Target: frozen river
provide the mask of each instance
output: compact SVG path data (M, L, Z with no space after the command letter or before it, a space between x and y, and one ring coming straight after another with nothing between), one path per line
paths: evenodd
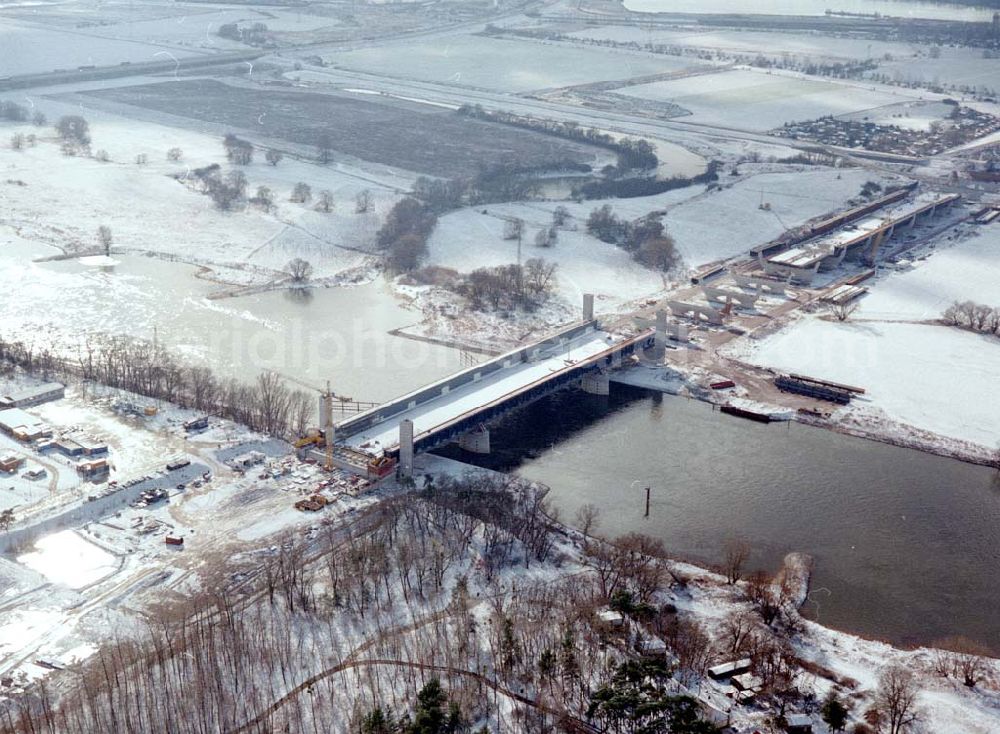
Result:
M32 335L36 343L57 343L72 349L87 334L121 334L148 340L156 339L193 364L206 364L222 375L251 380L265 370L272 370L311 386L322 387L328 379L336 393L362 400L384 401L461 368L461 355L458 351L391 335L389 331L419 322L420 313L405 308L383 282L340 288L317 288L302 293L279 291L216 300L208 297L221 287L197 277L197 267L143 256L114 256L119 264L107 268L72 260L33 263L30 258L54 254L54 250L17 240L0 246L0 312L4 313L3 334Z
M670 553L706 565L721 561L723 543L734 536L748 539L753 548L752 566L776 570L786 552L804 551L817 560L807 612L826 625L900 644L922 644L954 633L1000 645L1000 589L994 580L1000 557L1000 497L993 470L793 423L759 424L714 412L708 404L670 396L653 395L614 384L610 400L578 393L560 393L491 431L491 466L516 469L519 474L551 486L550 497L566 521L586 502L601 508L600 532L609 535L637 531L661 538ZM644 486L652 487L652 516L643 519ZM448 454L474 462L480 459L456 452Z
M860 14L879 14L888 16L983 22L991 20L994 10L986 7L975 7L944 3L927 2L919 0L765 0L750 4L737 0L624 0L625 7L630 11L654 13L658 12L673 13L790 15L824 15L827 10Z

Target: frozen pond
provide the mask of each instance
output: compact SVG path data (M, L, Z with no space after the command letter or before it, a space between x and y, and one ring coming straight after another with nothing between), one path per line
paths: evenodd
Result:
M924 2L916 0L766 0L748 5L740 0L624 0L625 7L629 10L639 12L734 14L787 15L823 15L829 10L859 14L878 14L891 16L968 21L990 21L994 11L986 7L966 7L955 4Z
M66 530L43 537L35 543L36 550L18 557L19 562L38 572L54 583L78 589L98 581L116 570L119 564L113 555L82 538L74 530Z

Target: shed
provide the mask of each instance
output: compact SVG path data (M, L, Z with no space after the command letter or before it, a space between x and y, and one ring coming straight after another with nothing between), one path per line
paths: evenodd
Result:
M812 734L813 730L812 720L808 715L800 713L794 713L786 716L786 720L785 731L789 734Z
M749 672L751 665L751 659L745 658L714 666L708 669L708 675L713 679L718 680L723 678L727 678Z
M741 691L758 691L762 685L762 680L748 672L742 674L733 676L731 680L733 687Z
M5 455L0 458L0 471L10 473L17 471L24 462L24 458L14 455Z
M598 613L599 621L614 627L621 627L624 623L624 618L621 613L610 609L604 609Z

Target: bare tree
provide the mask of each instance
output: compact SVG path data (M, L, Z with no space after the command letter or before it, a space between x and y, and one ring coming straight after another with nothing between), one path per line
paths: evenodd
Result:
M146 165L148 162L148 155L145 153L140 153L135 156L135 163L138 165Z
M7 532L15 520L14 509L8 508L0 512L0 530Z
M98 162L110 162L110 156L108 152L104 149L100 149L95 152L94 157Z
M358 193L355 199L355 209L356 213L365 213L369 211L372 200L371 192L366 189Z
M181 148L177 147L172 147L167 151L166 156L167 160L171 162L176 162L180 161L183 157L183 152Z
M25 144L25 138L24 134L20 133L16 133L11 136L11 148L15 150L20 150L24 148Z
M273 195L271 189L266 186L258 186L255 196L251 200L252 203L262 208L266 211L270 211L273 207Z
M558 227L564 226L571 216L569 211L565 205L558 205L553 211L552 220L553 226Z
M986 676L991 667L988 658L992 657L993 653L990 649L983 645L967 638L959 636L952 636L934 643L935 652L933 665L936 672L944 677L954 676L962 679L964 685L971 688Z
M320 212L329 213L333 210L334 200L332 192L328 190L321 190L318 196L317 202L315 209Z
M104 249L106 255L110 255L110 250L113 240L112 232L110 227L106 225L101 225L98 229L97 233L99 242Z
M734 584L741 580L743 576L744 565L749 557L751 550L748 542L741 539L731 538L725 542L724 551L723 571L729 584Z
M311 187L307 184L303 182L299 182L294 185L290 199L290 201L298 203L306 203L310 201L312 197Z
M313 270L313 266L307 261L301 258L295 258L286 265L286 269L293 281L301 283L305 282L311 277Z
M272 166L276 166L283 158L283 153L277 150L273 149L268 149L265 154L265 159L268 164Z
M874 698L874 707L883 720L886 734L902 734L910 730L922 717L917 705L919 691L913 672L902 665L894 664L884 669L880 675L878 688Z
M848 320L859 307L860 303L857 300L844 303L830 303L830 310L837 320L843 322Z
M525 225L524 221L518 217L504 220L503 238L508 241L515 240L520 240L523 236Z
M579 507L574 517L574 523L579 529L584 536L590 536L599 524L599 509L593 503L587 503Z
M89 124L82 116L76 115L68 115L60 118L56 125L56 131L61 140L66 144L81 148L87 148L91 141L89 130Z

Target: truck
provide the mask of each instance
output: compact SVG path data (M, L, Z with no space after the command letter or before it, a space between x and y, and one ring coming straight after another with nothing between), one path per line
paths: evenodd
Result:
M173 471L189 466L191 463L189 459L176 459L170 462L166 466L166 471Z

